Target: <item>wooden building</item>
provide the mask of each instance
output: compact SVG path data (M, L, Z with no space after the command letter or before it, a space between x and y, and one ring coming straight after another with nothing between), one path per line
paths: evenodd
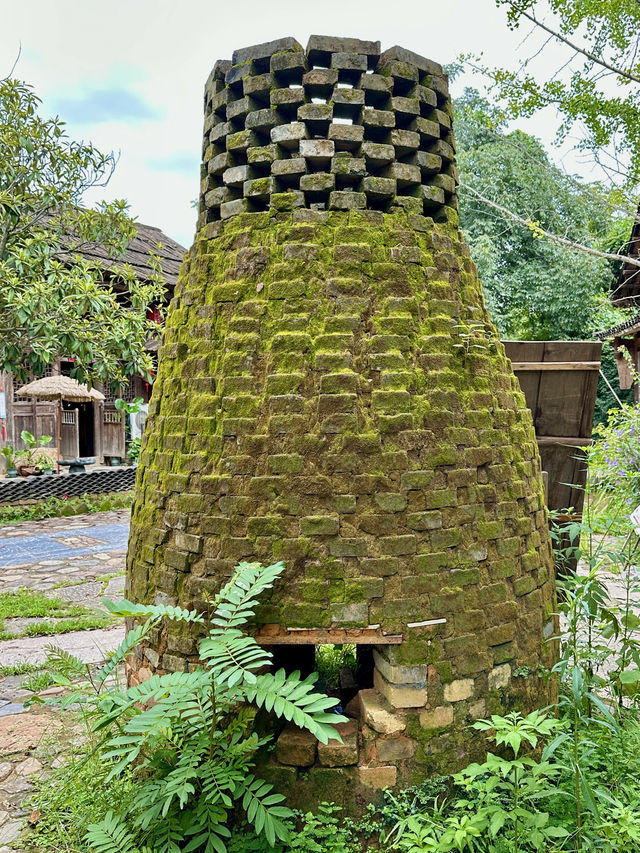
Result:
M114 407L117 396L130 400L140 397L147 403L151 392L150 384L140 377L132 377L128 387L117 395L100 384L95 385L105 396L105 401L86 403L64 403L60 428L62 458L93 457L100 463L108 462L110 457L125 457L125 417ZM22 385L15 382L11 374L0 374L0 447L9 444L20 450L25 446L20 437L22 431L27 430L37 436L48 434L54 436L58 433L59 408L57 403L38 401L18 396L17 392ZM149 252L159 255L166 284L166 300L171 300L185 249L158 229L147 225L138 224L138 231L120 262L130 265L140 279L144 280L149 274ZM65 354L56 359L48 368L45 375L70 374L73 367L73 354ZM105 262L105 283L109 279L107 254L100 245L82 249L82 255L93 261ZM149 349L156 349L156 342L149 342Z
M620 387L623 391L629 389L634 385L633 370L640 371L640 266L626 262L622 264L617 284L611 295L611 305L622 308L635 309L628 319L610 328L597 333L598 339L610 341L614 347ZM625 253L640 260L640 206ZM640 402L640 389L637 382L633 391L636 404Z

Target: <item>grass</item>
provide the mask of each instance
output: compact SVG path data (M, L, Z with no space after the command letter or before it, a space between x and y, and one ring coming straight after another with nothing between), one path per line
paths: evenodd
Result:
M101 582L103 587L101 594L104 594L109 581L116 577L121 577L126 575L126 571L123 571L107 573L91 579L91 582ZM87 578L82 578L75 580L66 580L55 583L52 588L55 589L65 588L73 586L79 586L88 582Z
M46 689L56 683L55 680L49 672L45 671L40 671L36 673L28 675L22 682L22 687L35 693L39 692Z
M87 853L85 835L89 824L100 820L108 810L114 808L114 803L121 805L127 801L133 788L133 781L130 774L106 781L113 764L101 760L92 748L90 742L75 753L70 751L65 754L68 763L54 771L50 779L35 779L36 790L30 805L39 810L40 818L30 831L22 846L31 853L49 853L54 850L60 853Z
M52 497L35 503L15 506L0 506L0 524L16 523L21 521L55 517L62 517L120 509L130 508L133 501L133 491L106 493L91 495L86 493L79 497L62 498Z
M101 613L77 604L71 604L56 597L51 598L36 590L21 589L14 592L0 593L0 640L14 639L22 637L46 636L105 627L117 621L109 614ZM11 632L4 629L4 620L12 618L37 618L45 621L28 625L20 632Z
M24 662L17 664L5 666L0 666L0 679L12 676L18 676L35 673L42 669L41 667L36 665Z

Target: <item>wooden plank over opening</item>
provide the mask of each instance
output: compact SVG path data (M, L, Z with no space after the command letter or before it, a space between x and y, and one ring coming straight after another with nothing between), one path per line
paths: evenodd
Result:
M378 628L346 629L303 629L287 628L279 625L269 624L261 627L254 636L255 640L262 646L275 645L314 645L355 644L378 645L400 645L403 641L403 636L386 634Z
M513 372L530 371L588 371L590 370L599 371L601 366L601 362L559 362L512 362Z

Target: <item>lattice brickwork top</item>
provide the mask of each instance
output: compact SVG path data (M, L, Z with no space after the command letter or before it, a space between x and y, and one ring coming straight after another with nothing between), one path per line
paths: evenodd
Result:
M452 112L446 75L438 64L397 45L381 53L379 42L312 35L306 49L290 37L234 51L232 61L217 61L206 84L200 224L277 206L283 192L293 206L340 210L370 208L387 211L399 208L440 219L446 206L457 207L455 150L451 127Z

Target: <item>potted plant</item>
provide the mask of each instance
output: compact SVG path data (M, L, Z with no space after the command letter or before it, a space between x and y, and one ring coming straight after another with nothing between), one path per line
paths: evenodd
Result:
M55 467L55 463L51 456L45 453L41 453L37 458L37 467L41 469L44 475L52 475Z
M21 434L21 438L26 447L22 450L16 452L15 456L17 469L21 476L37 475L42 474L43 470L41 466L42 457L46 455L38 452L39 448L46 446L52 441L52 436L46 435L37 438L27 430L22 430Z
M15 478L17 474L14 449L12 445L8 445L0 449L0 452L5 459L6 469L6 476L9 478Z

